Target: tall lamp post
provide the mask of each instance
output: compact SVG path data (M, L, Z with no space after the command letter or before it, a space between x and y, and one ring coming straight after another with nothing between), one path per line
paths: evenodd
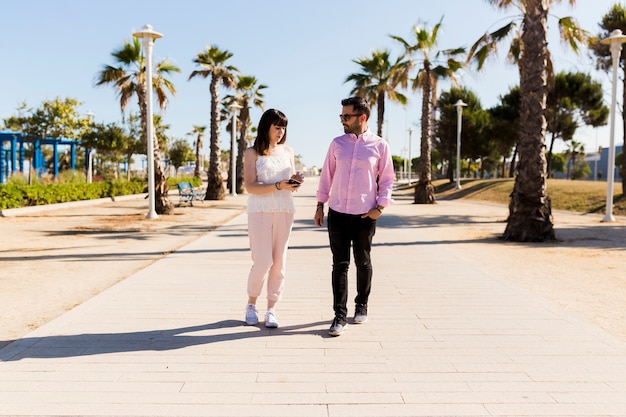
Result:
M462 108L468 105L461 100L460 98L454 105L457 111L457 126L456 163L456 184L455 189L461 189L460 180L460 160L461 140L462 118Z
M410 186L411 182L412 160L411 157L411 139L413 130L410 126L408 130L409 135L408 152L408 183Z
M614 169L615 171L615 145L614 140L615 120L616 98L617 72L619 64L619 59L621 52L623 43L626 43L626 35L623 35L620 29L613 30L609 37L600 41L602 44L609 45L612 59L612 93L610 117L610 141L608 159L606 209L606 213L602 221L605 222L614 222L615 219L612 213L613 207Z
M236 130L237 110L242 108L237 102L233 102L231 106L232 115L231 132L231 153L230 157L231 161L231 191L230 196L237 196L236 187L236 156L237 152L236 135Z
M143 46L146 59L146 95L147 107L146 111L147 125L146 139L147 143L148 182L149 204L149 211L146 216L147 219L154 219L158 218L155 208L155 193L154 162L154 137L152 87L152 53L154 40L162 37L163 35L154 31L150 24L146 24L141 31L133 33L133 36L143 40Z
M88 148L90 149L87 149L87 184L91 184L93 180L93 154L94 152L92 148ZM86 114L89 120L90 125L93 125L93 122L95 114L90 109Z

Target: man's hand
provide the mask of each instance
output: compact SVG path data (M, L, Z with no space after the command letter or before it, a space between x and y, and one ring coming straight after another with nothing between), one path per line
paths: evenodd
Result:
M361 218L365 218L367 217L371 218L375 220L381 217L382 213L382 209L378 208L378 206L376 207L371 209L366 213L361 216Z
M324 216L324 209L323 205L318 204L313 219L316 226L323 226Z

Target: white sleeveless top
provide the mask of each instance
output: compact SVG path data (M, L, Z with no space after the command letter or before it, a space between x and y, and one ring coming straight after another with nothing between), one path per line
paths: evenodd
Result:
M264 184L274 184L278 181L284 180L290 178L292 174L291 160L291 156L283 146L279 145L271 155L258 155L256 162L257 180ZM288 190L276 190L272 192L264 194L249 194L247 206L247 212L284 212L295 213L295 208L292 191Z

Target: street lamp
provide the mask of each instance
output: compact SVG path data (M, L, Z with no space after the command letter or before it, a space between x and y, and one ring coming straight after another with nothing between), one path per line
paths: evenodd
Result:
M88 148L87 151L88 166L87 167L87 184L91 184L93 180L93 154L94 152L92 148ZM93 124L93 120L95 115L90 109L86 114L89 120L90 125Z
M408 183L410 186L411 182L412 161L411 159L411 139L413 130L410 126L408 130L409 135L408 152Z
M154 219L158 218L155 208L155 189L154 166L154 145L153 140L154 132L153 119L152 80L152 52L154 40L162 37L163 35L154 31L150 24L146 24L141 31L133 33L133 36L143 40L143 44L146 61L146 95L147 107L146 111L147 125L146 139L147 143L148 175L149 211L146 216L147 219Z
M461 140L462 118L462 108L468 105L460 99L454 104L457 110L457 133L456 172L456 189L461 189L460 180L460 160Z
M231 191L230 196L237 196L236 187L236 153L237 149L236 142L236 128L237 110L243 108L238 103L234 102L230 105L232 113L231 134L231 153L230 157L231 161Z
M620 29L613 30L609 37L600 41L603 44L610 46L612 61L612 94L610 118L610 141L608 159L607 182L606 213L602 221L605 222L614 222L615 219L612 213L613 205L614 172L615 166L615 146L614 141L615 119L616 99L617 69L619 65L619 58L622 48L622 44L626 42L626 35L623 35Z

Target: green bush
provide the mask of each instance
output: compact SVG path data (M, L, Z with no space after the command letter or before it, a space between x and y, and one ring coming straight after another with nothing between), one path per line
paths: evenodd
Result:
M193 176L186 176L180 175L182 176L174 177L169 177L167 180L168 186L171 188L176 188L176 184L180 182L190 182L194 187L198 187L202 185L202 181L200 178Z
M18 185L10 184L4 185L0 184L0 209L23 207L24 196L22 191L22 187Z
M97 182L89 184L77 182L60 184L40 184L32 185L0 184L0 209L17 208L22 207L78 201L143 193L147 185L142 181Z
M86 177L84 173L80 171L74 170L64 170L59 173L58 180L59 183L64 184L70 183L77 184L75 183L82 184L86 184Z

